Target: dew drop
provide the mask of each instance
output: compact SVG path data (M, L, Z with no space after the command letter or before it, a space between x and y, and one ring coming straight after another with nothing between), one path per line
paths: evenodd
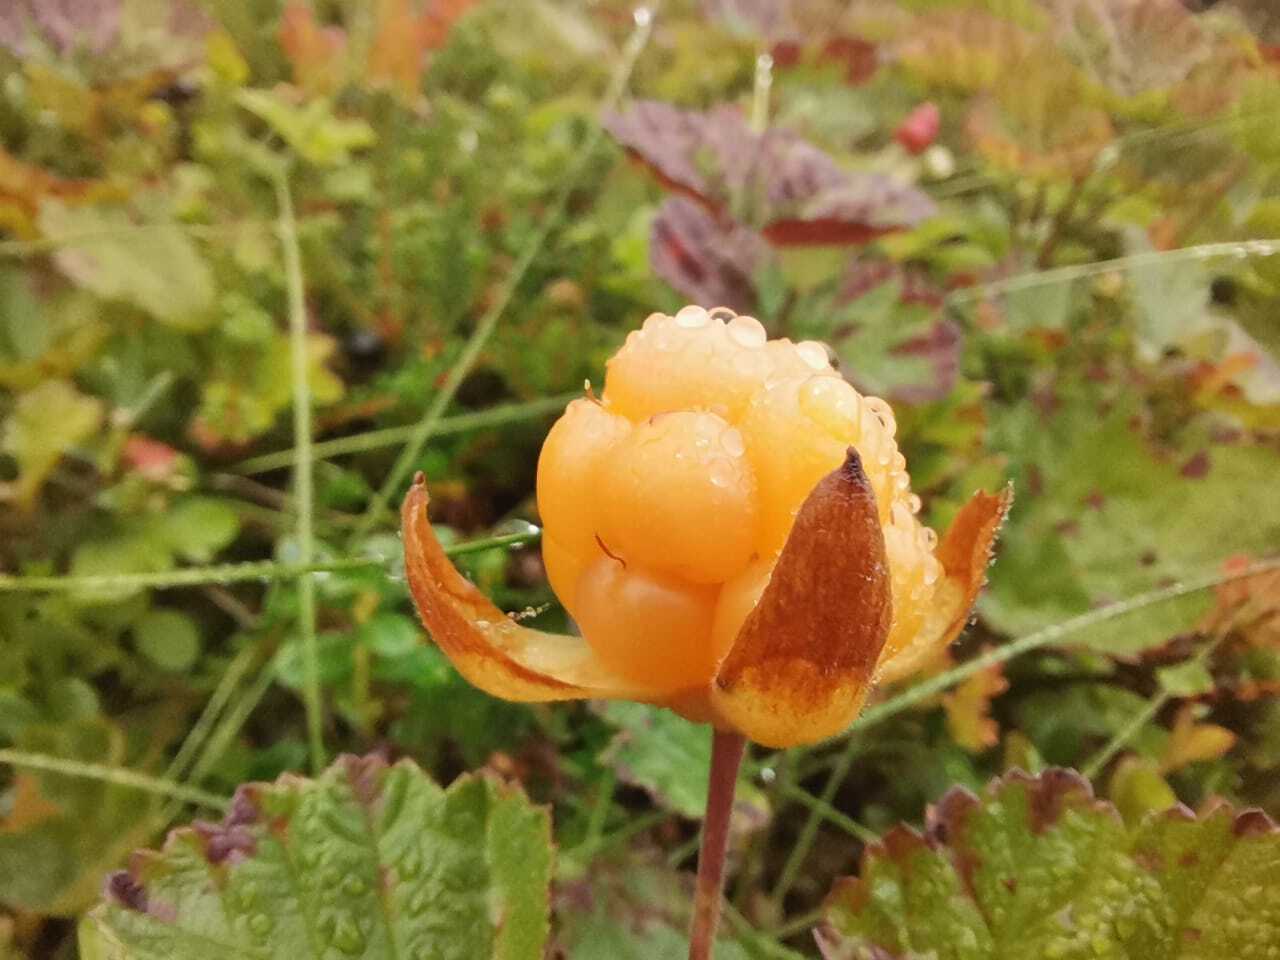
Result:
M728 322L727 331L734 342L740 346L747 348L759 348L764 346L767 341L767 334L762 324L753 317L745 316L738 316Z
M686 329L699 329L706 326L709 321L709 316L706 310L701 307L690 305L683 308L677 312L674 319L677 326Z
M858 394L849 384L837 378L812 378L799 391L798 402L802 411L833 436L845 442L853 442L858 439L857 421L859 410Z
M709 478L712 484L718 487L727 488L733 484L736 476L736 472L731 462L724 459L717 459L710 465Z
M721 435L720 444L725 453L732 457L742 457L746 451L745 441L740 431L735 428L730 428Z
M804 341L796 344L795 348L797 353L804 362L815 371L822 371L830 368L830 363L826 347L818 341Z

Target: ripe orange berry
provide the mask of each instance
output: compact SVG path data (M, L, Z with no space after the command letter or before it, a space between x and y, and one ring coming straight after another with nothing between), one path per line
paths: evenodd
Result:
M551 431L538 466L538 500L544 525L544 557L552 585L602 662L621 677L674 690L708 683L762 594L802 504L821 479L841 466L850 447L857 449L876 500L892 582L893 620L885 650L905 647L920 627L943 571L933 551L938 537L915 518L919 507L895 439L896 422L887 402L860 394L831 368L826 348L817 342L769 341L758 320L690 306L671 316L653 314L609 362L602 399L576 400Z

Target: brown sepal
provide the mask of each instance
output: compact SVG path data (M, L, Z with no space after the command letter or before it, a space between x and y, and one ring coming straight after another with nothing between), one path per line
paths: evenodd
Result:
M814 742L838 733L850 724L860 708L891 624L892 608L889 570L874 496L856 451L851 448L844 465L821 480L803 504L762 598L745 623L713 682L712 701L717 724L736 729L754 741L774 748Z
M469 682L493 696L509 700L534 702L599 697L620 697L644 700L648 691L619 680L603 670L583 638L543 633L516 624L452 566L427 519L429 496L424 478L418 475L402 506L402 529L408 586L420 618L442 651Z

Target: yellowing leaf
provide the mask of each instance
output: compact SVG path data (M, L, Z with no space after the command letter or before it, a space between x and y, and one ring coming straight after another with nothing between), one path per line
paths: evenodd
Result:
M409 101L417 95L426 52L443 45L453 24L474 4L475 0L426 0L420 12L414 13L409 0L381 0L376 30L368 61L368 77L376 85L385 85Z
M21 396L5 429L3 447L18 462L19 474L13 485L13 498L22 509L30 510L45 480L65 452L92 434L102 418L101 402L81 394L69 382L49 379Z
M1216 759L1226 754L1234 745L1237 738L1233 732L1217 724L1202 724L1195 721L1195 704L1185 704L1179 711L1161 761L1160 768L1163 773L1173 772L1192 763Z
M19 772L14 775L13 787L9 802L10 811L7 817L0 819L0 832L9 833L20 833L45 821L59 813L61 808L46 798L41 791L38 778L29 773Z
M991 701L1010 687L999 663L969 677L952 692L942 697L948 730L958 745L971 752L980 752L996 744L999 737L999 725L989 714Z
M1251 645L1280 647L1280 569L1220 585L1216 590L1217 605L1199 622L1198 629L1214 635L1237 630ZM1251 562L1249 557L1242 555L1231 559L1224 565L1226 572L1237 571L1246 567Z

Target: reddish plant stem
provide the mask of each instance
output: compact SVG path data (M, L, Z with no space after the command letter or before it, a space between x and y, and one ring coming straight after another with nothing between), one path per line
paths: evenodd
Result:
M689 960L710 960L720 917L728 836L737 779L745 747L745 738L739 734L717 731L713 735L710 781L700 847L694 909L690 938Z

